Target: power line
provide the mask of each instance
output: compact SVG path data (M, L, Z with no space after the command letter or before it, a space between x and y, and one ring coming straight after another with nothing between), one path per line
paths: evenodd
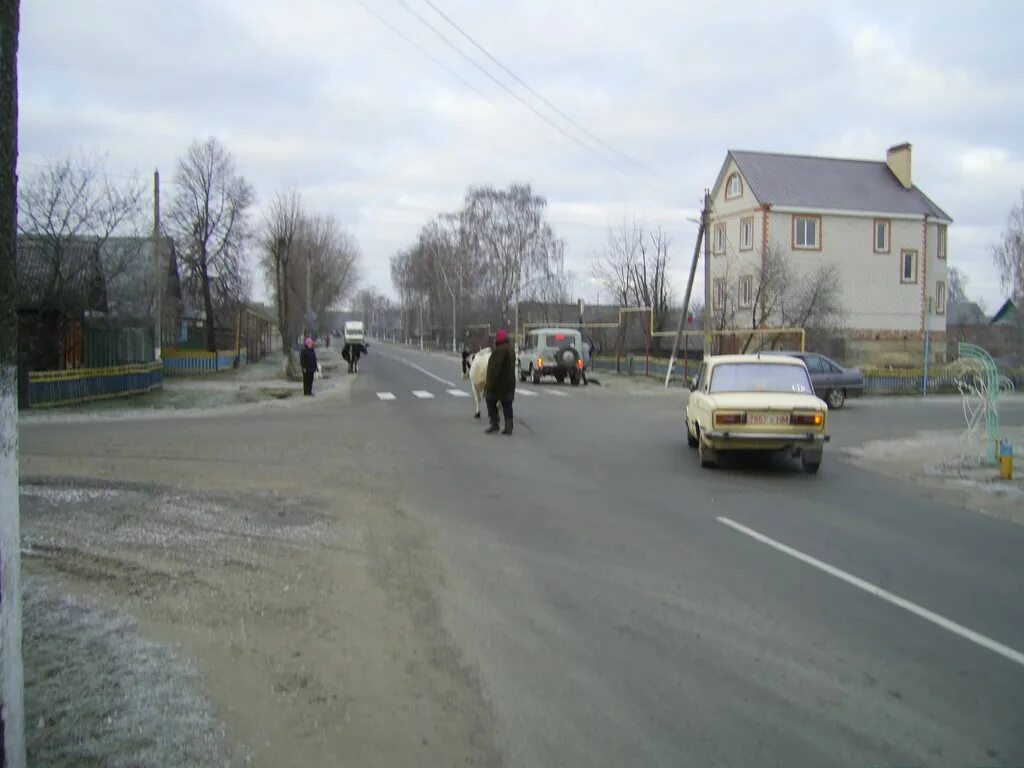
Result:
M430 0L422 0L429 6L462 36L516 82L550 109L579 131L609 151L635 166L649 173L654 173L651 169L628 155L620 151L580 124L533 88L485 48L467 32Z
M410 45L468 88L476 93L492 105L496 103L471 83L449 67L405 34L361 0L354 1L380 22Z
M621 168L617 161L573 135L510 88L474 59L452 42L448 37L408 4L405 0L396 0L400 5L429 29L462 58L541 119L579 147L590 153L621 172Z

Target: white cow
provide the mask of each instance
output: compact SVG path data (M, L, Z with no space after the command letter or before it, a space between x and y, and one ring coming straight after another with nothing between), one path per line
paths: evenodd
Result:
M481 401L484 397L488 362L492 351L490 347L485 347L472 356L469 374L470 381L475 403L475 418L480 418L480 405Z

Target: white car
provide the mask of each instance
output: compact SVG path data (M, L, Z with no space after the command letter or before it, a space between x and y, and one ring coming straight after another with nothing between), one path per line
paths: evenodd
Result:
M558 383L562 383L568 378L573 387L583 380L591 358L591 345L583 339L581 332L577 329L552 327L532 330L527 333L524 343L519 349L517 355L517 365L520 381L525 382L530 378L534 384L539 384L543 376L553 376Z
M817 473L822 459L824 443L830 439L827 433L828 405L816 396L807 368L802 360L785 356L752 354L709 357L702 365L698 375L691 384L685 415L688 445L699 449L700 462L703 467L715 466L720 451L737 450L787 451L799 456L806 472Z

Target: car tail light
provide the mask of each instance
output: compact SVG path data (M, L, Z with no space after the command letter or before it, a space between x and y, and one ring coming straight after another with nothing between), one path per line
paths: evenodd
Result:
M824 423L824 415L820 412L814 413L794 413L791 417L791 425L820 426Z
M538 358L537 362L538 368L542 368L544 364L544 362L543 358Z
M583 368L583 361L582 359L578 359L577 362L577 367L582 370Z
M715 422L716 426L723 425L734 425L745 424L747 420L745 413L735 412L737 413L715 413Z

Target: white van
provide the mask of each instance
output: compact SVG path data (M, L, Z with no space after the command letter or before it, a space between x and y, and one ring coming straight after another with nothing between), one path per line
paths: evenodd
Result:
M344 328L344 340L346 344L361 344L365 343L364 323L360 321L346 321Z

